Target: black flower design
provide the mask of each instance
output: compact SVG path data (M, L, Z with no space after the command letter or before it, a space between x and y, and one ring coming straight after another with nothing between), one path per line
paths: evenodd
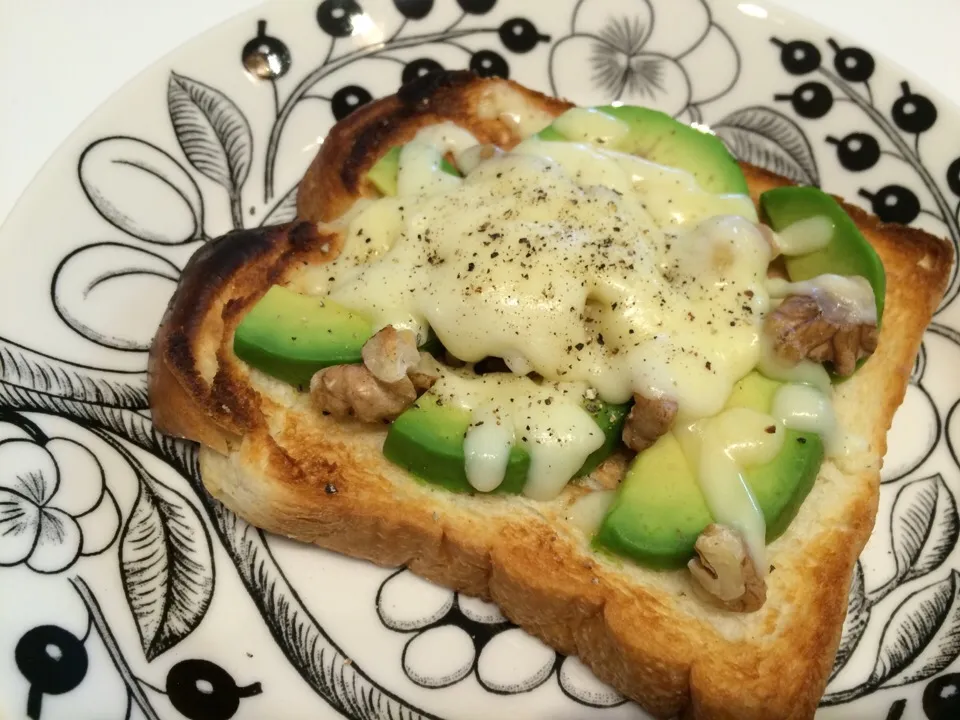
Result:
M25 439L14 439L0 443L0 567L23 563L39 573L58 573L73 565L81 555L102 552L116 537L119 521L116 503L104 484L103 470L94 455L82 445L64 438L53 438L44 445Z
M573 32L555 45L551 54L551 81L555 95L579 97L581 104L599 105L617 101L652 106L676 116L691 106L713 99L733 87L739 72L739 56L727 34L712 21L709 10L701 0L676 0L625 5L614 0L585 0L577 6L573 21ZM710 64L709 72L702 72L701 65L708 56Z
M576 658L566 658L510 623L495 605L436 586L403 569L387 578L377 594L377 610L382 623L393 631L413 633L404 648L401 660L403 671L416 684L428 688L441 688L459 683L472 673L483 688L497 694L516 694L530 691L546 682L555 672L562 691L579 703L599 707L608 707L624 702L623 697L601 682Z

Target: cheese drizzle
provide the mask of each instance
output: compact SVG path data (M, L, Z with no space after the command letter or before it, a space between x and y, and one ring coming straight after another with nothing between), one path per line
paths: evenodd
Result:
M430 327L451 354L471 364L489 356L502 357L514 373L477 376L444 367L432 393L473 413L465 444L467 480L479 491L493 491L503 478L511 445L523 445L532 457L524 494L535 499L555 498L604 436L583 406L591 392L610 403L627 402L634 393L676 400L684 422L676 428L714 518L741 531L755 560L763 558L764 518L741 473L744 465L768 461L778 453L783 434L764 431L772 424L819 431L829 427L829 397L805 386L785 385L772 416L742 409L722 411L736 381L758 366L771 366L770 377L815 385L829 393L829 379L821 367L778 368L761 335L763 318L771 303L766 276L772 250L757 226L756 210L748 196L705 193L689 173L581 142L546 142L530 136L512 150L477 162L476 139L450 123L422 129L400 154L397 196L359 202L336 225L348 239L335 261L311 271L304 285L372 318L375 330L387 325L414 330L422 340ZM624 133L621 121L591 110L572 109L556 120L567 136L595 142ZM469 173L463 178L441 172L440 159L469 152ZM541 128L516 120L529 134Z

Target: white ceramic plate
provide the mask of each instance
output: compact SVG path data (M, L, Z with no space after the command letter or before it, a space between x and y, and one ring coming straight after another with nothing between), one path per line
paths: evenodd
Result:
M644 715L584 670L506 623L494 607L423 583L405 571L390 571L262 534L230 515L200 489L194 448L152 433L145 390L146 349L187 257L207 240L229 230L290 219L294 187L334 120L437 64L500 74L587 105L616 100L659 107L685 120L709 125L740 157L862 203L885 219L918 225L959 242L960 115L920 81L802 20L759 4L693 0L558 0L537 4L487 0L327 0L264 6L198 38L138 77L84 124L48 163L0 232L0 669L0 717L57 720L144 718L632 718ZM876 530L857 568L838 664L817 718L960 718L960 584L958 538L960 355L960 281L955 274L923 346L891 435Z

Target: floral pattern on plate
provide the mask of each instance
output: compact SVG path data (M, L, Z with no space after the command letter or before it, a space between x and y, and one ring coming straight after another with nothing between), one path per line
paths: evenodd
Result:
M48 168L0 234L0 243L38 248L4 267L3 302L29 310L0 317L0 574L0 608L0 654L13 662L0 677L0 712L31 718L224 718L337 714L351 718L520 717L638 717L638 708L601 683L576 658L564 658L509 623L493 605L433 586L404 570L388 572L264 535L229 513L202 489L196 447L157 434L150 424L145 352L186 259L213 236L291 220L297 184L324 128L405 82L440 68L468 67L482 75L509 77L584 104L622 102L652 105L716 133L739 158L858 200L886 221L921 225L959 242L960 146L953 138L960 116L920 83L879 62L872 54L787 15L775 22L744 21L735 3L694 0L582 0L523 6L490 0L324 0L316 4L268 5L219 29L152 69L83 127ZM928 333L892 430L876 532L856 568L836 666L819 717L953 718L960 715L960 593L957 569L960 389L953 374L960 342L955 301L960 285L956 272ZM68 234L47 211L53 205L73 220Z

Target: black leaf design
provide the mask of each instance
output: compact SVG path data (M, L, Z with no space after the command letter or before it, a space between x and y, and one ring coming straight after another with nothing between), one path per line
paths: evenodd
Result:
M742 109L730 114L712 127L716 135L720 137L738 159L764 168L802 184L819 185L819 175L811 144L802 130L793 120L773 109L761 106L755 106Z
M251 130L245 117L238 107L223 93L203 83L172 72L168 86L168 109L178 141L190 163L205 176L224 187L233 196L237 194L247 178L251 164L253 143Z
M261 222L260 225L265 227L275 225L284 224L294 219L296 215L296 205L298 185L294 185L274 206L268 213Z
M904 685L929 678L944 669L960 655L960 603L957 596L960 589L960 572L954 570L944 579L920 589L909 596L898 606L884 628L875 666L866 685L874 687L882 685L889 687Z
M69 363L23 347L12 341L0 337L0 382L57 397L70 398L85 402L96 403L101 406L143 409L149 407L146 373L141 371L135 372L112 371Z
M211 540L197 510L183 495L156 479L130 453L124 453L139 479L139 492L132 512L124 529L120 549L121 574L127 599L136 622L144 652L148 660L152 660L176 644L194 630L205 614L212 597L214 582Z
M179 268L161 255L139 248L112 242L100 242L78 248L65 256L54 272L51 293L57 314L72 329L83 337L104 347L127 351L148 351L159 320L180 276ZM122 307L131 302L139 303L144 309L126 322L118 322L116 317L103 311L105 307ZM147 277L166 281L166 290L157 293L155 288L143 282Z
M157 432L153 427L148 415L144 412L52 395L45 392L10 384L0 381L0 406L12 409L48 413L69 418L88 428L107 430L152 453L159 456L186 477L199 478L198 460L194 445Z
M316 692L338 710L352 717L369 719L388 717L397 720L437 720L435 716L415 708L375 684L356 664L351 662L306 609L270 552L262 533L242 521L210 497L200 483L198 446L157 433L147 418L136 411L101 406L76 400L55 397L29 388L22 388L0 382L0 406L50 413L73 419L93 431L123 454L141 477L146 471L114 437L114 433L166 462L191 481L199 499L215 525L219 537L275 640L293 665ZM185 503L191 518L195 512L178 493L164 486L165 490ZM213 587L213 572L202 611L206 610ZM208 555L210 540L204 527ZM198 623L203 612L195 612Z
M921 342L910 376L910 382L914 384L918 384L922 381L926 366L927 357L926 346L924 342Z
M897 569L897 577L900 582L906 582L931 572L942 564L956 544L960 530L956 501L940 474L936 474L929 477L917 479L904 486L896 496L891 518L891 532Z
M848 596L848 603L847 614L844 621L840 641L836 655L833 669L831 673L831 679L836 676L845 665L858 645L867 626L870 616L870 612L865 591L864 577L861 563L858 559L855 567Z
M307 683L322 697L341 713L357 720L378 720L383 717L395 720L438 720L435 716L419 709L375 684L357 664L348 660L343 652L311 615L273 557L261 531L243 521L204 493L202 498L226 550L230 556L251 598L261 613L274 639Z
M203 199L194 179L180 163L162 149L142 139L124 136L110 136L99 139L88 145L79 159L78 173L81 186L91 204L104 219L125 233L147 242L168 245L187 243L205 238Z

